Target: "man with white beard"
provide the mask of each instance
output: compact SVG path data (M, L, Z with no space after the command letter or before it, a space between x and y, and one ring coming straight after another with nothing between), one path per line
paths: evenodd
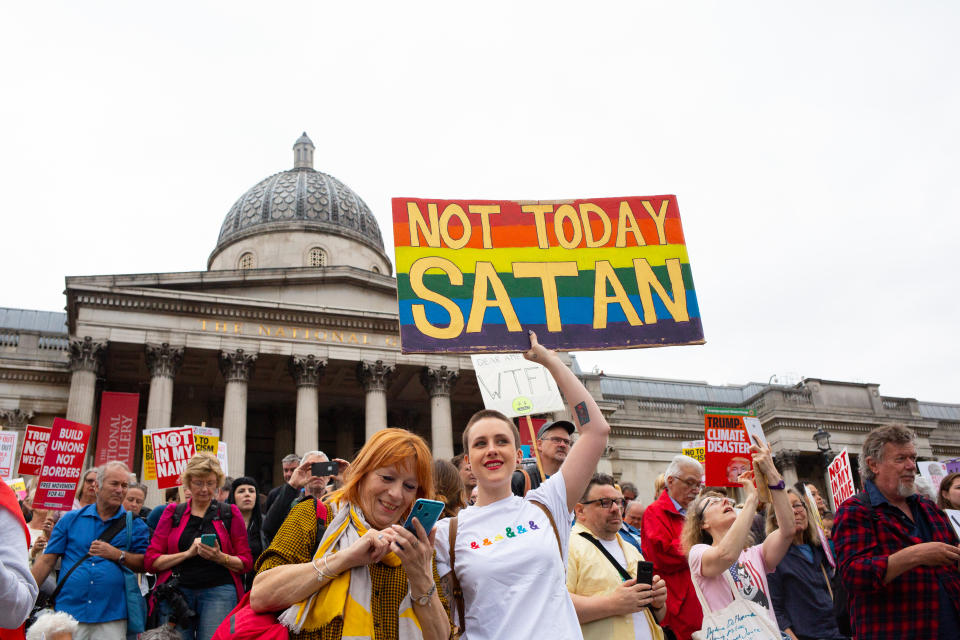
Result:
M934 640L960 637L960 548L957 537L944 513L925 497L917 495L914 483L917 456L914 433L905 427L894 425L873 429L866 438L859 462L865 491L845 501L837 512L833 537L842 578L849 594L851 620L855 637L861 640L901 637Z

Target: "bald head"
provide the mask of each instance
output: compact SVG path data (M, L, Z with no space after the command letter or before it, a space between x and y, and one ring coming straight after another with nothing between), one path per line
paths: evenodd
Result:
M642 517L646 507L638 500L633 500L626 505L624 516L624 522L639 530L641 526Z

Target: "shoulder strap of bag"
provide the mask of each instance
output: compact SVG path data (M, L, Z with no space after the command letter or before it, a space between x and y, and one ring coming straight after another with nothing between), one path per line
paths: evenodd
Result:
M554 519L549 509L543 504L535 500L530 500L528 501L535 505L545 513L549 521L555 535L556 541L558 545L558 549L562 558L562 545L560 536Z
M455 571L455 545L457 530L458 518L455 516L450 519L449 533L448 538L452 585L452 590L458 613L460 620L460 635L462 636L465 628L464 601L461 587Z
M51 608L53 608L53 604L69 577L91 554L87 553L76 562L59 581L54 592L50 595ZM110 542L125 526L125 520L119 517L99 536L95 539L106 542Z
M133 516L132 512L127 511L125 520L126 520L125 526L126 532L126 542L125 546L126 550L130 550L130 546L132 542L132 528Z
M178 527L187 507L188 506L186 502L178 504L174 511L171 519L172 521L172 528L176 528Z
M632 578L629 574L616 560L602 544L592 535L586 531L581 531L579 535L593 544L617 570L623 579L624 580L628 580Z
M524 496L530 491L531 487L531 479L529 474L522 466L518 468L524 479L524 487L523 494Z

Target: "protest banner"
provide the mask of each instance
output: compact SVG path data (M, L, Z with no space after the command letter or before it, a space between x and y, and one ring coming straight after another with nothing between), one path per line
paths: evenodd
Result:
M14 474L14 464L16 456L17 437L17 433L13 431L0 430L0 478L12 478Z
M703 465L705 462L705 440L697 440L695 441L686 441L682 443L682 454L695 459Z
M216 456L219 449L219 430L202 426L193 426L193 433L195 452L209 452Z
M22 500L26 499L28 493L25 482L23 478L18 477L16 478L6 478L4 479L7 484L17 495L18 499Z
M744 426L744 418L749 412L745 410L707 407L704 411L705 445L705 467L706 485L712 486L737 487L741 486L737 479L741 473L752 469L752 459L749 449L751 444Z
M38 487L34 499L34 508L67 511L72 509L78 481L80 477L88 447L91 431L91 426L59 418L55 418L39 475Z
M951 473L960 472L960 458L949 459L943 462L948 472Z
M219 440L218 445L217 456L220 463L221 469L225 476L229 475L228 466L228 461L227 444L223 440Z
M543 473L538 450L534 445L536 438L531 415L564 410L563 399L553 377L545 367L525 359L520 353L470 355L485 408L499 411L509 417L523 416L529 439L529 444L542 477Z
M180 486L180 476L188 461L195 453L193 430L190 426L182 427L155 431L150 435L152 442L153 454L156 470L158 489L165 489Z
M808 512L815 523L817 527L819 541L831 566L836 567L836 562L826 536L823 524L815 498L808 485L805 483L803 484Z
M540 343L553 350L633 348L704 343L703 331L675 195L547 202L397 198L392 199L401 343L401 352L517 352L529 348L528 329L536 332Z
M139 394L135 393L105 392L101 393L101 405L95 456L95 465L99 466L109 461L118 460L125 463L129 468L133 468L137 419L139 407Z
M24 437L24 441L17 472L21 475L37 475L41 468L50 436L51 428L33 425L27 425Z
M145 430L142 431L143 447L144 468L143 479L144 481L157 479L155 461L153 451L152 438L152 434L161 430L155 429Z
M832 461L828 467L828 474L830 482L834 513L843 502L855 494L855 488L847 450L844 448L838 456Z
M928 481L935 496L938 495L940 486L943 480L948 474L947 468L945 464L937 461L922 461L915 463L917 464L920 475Z

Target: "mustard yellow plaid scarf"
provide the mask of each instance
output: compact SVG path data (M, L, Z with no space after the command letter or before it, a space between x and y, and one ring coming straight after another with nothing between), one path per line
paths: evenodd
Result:
M371 608L372 583L368 567L364 565L342 573L305 600L294 604L279 616L279 620L294 633L317 631L339 616L343 619L343 639L374 638L374 624ZM363 515L347 502L338 507L337 513L326 530L314 557L314 562L328 554L347 548L366 534L368 527ZM401 601L399 609L399 636L402 640L422 638L421 626L413 610L412 601L408 592ZM392 551L379 561L391 567L401 566L401 561Z

